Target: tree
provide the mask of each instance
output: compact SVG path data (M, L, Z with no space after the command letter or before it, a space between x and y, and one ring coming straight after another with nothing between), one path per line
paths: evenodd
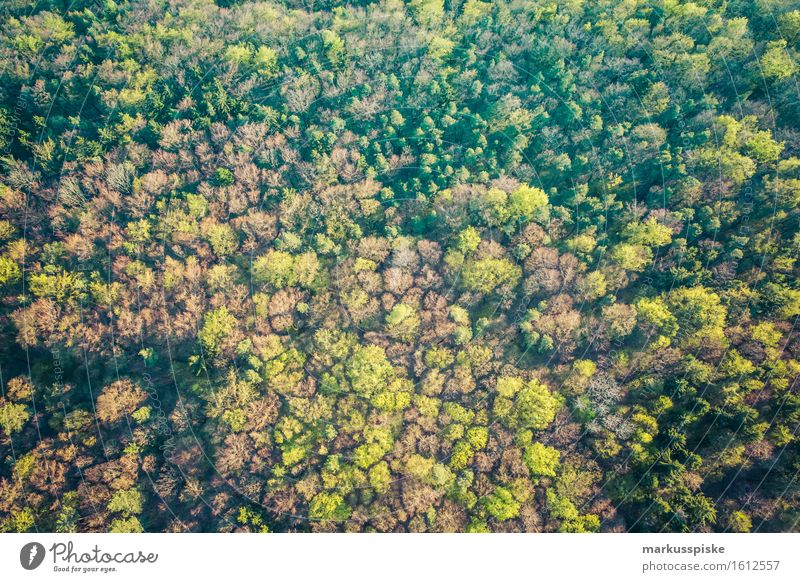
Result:
M261 46L256 51L253 57L253 63L257 71L260 75L268 80L273 77L276 73L278 61L278 54L273 48L266 46Z
M797 63L788 55L787 44L785 38L767 43L767 49L761 57L761 69L766 79L770 81L782 81L794 75L797 71Z
M121 490L115 492L108 504L108 509L110 512L119 513L125 518L141 513L144 505L144 497L141 492L135 489Z
M636 324L637 311L635 307L620 303L604 307L602 311L602 317L603 323L607 325L609 335L612 340L618 340L627 336L632 332Z
M533 476L555 477L559 463L560 455L559 451L551 447L549 447L537 442L525 448L524 455L524 461Z
M382 461L370 468L369 473L369 482L371 487L379 494L386 493L389 489L392 479L390 470L387 463Z
M233 229L227 224L215 224L210 227L207 232L208 239L215 253L220 257L226 257L235 251L238 245L237 236Z
M492 293L501 288L512 288L516 286L521 276L521 269L506 259L487 258L478 260L466 260L462 274L463 285L468 289L482 293Z
M21 278L21 272L17 263L4 256L0 256L0 286L11 285Z
M220 307L205 314L203 326L198 335L201 344L211 355L215 355L219 353L224 343L234 330L237 324L235 317L231 314L225 306Z
M341 495L335 493L319 492L311 501L309 505L309 518L324 521L343 521L349 518L351 513L351 509L344 501Z
M666 245L670 243L672 239L672 231L670 228L660 224L653 218L651 218L642 223L631 223L625 227L623 234L632 245L644 245L650 247L658 247Z
M386 317L386 322L389 333L405 341L412 339L416 333L420 325L420 319L415 309L407 304L401 303L397 303Z
M530 428L537 430L542 430L546 428L553 422L556 414L563 404L562 398L551 393L547 386L535 379L525 383L518 378L503 378L498 381L498 394L495 398L494 407L494 413L505 424L511 428L516 429Z
M109 533L143 533L144 531L142 524L137 518L133 516L125 519L117 519L113 520L109 529Z
M546 495L548 510L553 517L561 521L559 532L576 533L584 533L597 531L600 525L599 518L595 515L581 515L573 503L568 499L560 496L551 489L547 489Z
M104 2L27 2L4 1L0 41L0 439L7 463L0 470L0 530L5 531L549 531L746 531L787 531L800 513L800 490L789 482L797 467L800 286L800 146L796 86L800 16L796 0L527 2L511 0L327 2Z
M458 235L456 248L463 254L467 255L477 250L481 240L479 231L474 226L469 226L461 231Z
M0 405L0 426L5 434L9 436L17 432L21 431L25 424L30 419L30 413L25 405L14 403L6 403Z
M95 409L96 416L102 422L108 424L114 424L131 414L145 402L148 393L128 379L123 379L114 382L103 388L97 398Z
M610 254L611 259L617 263L623 269L636 272L643 271L651 262L653 257L652 252L648 246L622 243L614 246Z
M520 504L515 498L511 490L505 487L498 486L491 495L486 498L484 505L487 511L491 516L499 521L504 521L515 518L519 515L520 508Z
M347 369L347 375L354 392L365 397L369 398L383 388L394 375L394 369L389 362L383 349L378 346L371 345L367 346L357 346L349 362Z
M735 511L730 514L728 522L728 527L732 533L746 533L752 530L752 522L749 516L744 511Z
M219 168L215 171L214 178L215 183L219 186L232 186L235 180L233 173L227 168Z
M525 185L521 185L511 192L508 199L509 205L509 214L512 220L521 221L525 221L534 219L541 220L545 218L549 200L547 194L541 189Z
M532 428L540 431L552 423L558 410L562 407L562 401L558 396L551 393L547 386L533 379L516 396L513 413L520 428Z
M264 256L260 257L253 262L252 269L253 281L258 284L267 284L277 289L295 284L294 261L292 255L286 252L271 249Z
M636 302L637 318L640 325L648 335L655 333L666 339L673 337L678 332L678 321L661 298L643 298Z
M717 342L724 340L724 328L727 312L726 308L722 304L719 295L702 286L686 287L678 289L668 296L668 305L670 310L676 317L681 333L686 335L688 345L708 339Z

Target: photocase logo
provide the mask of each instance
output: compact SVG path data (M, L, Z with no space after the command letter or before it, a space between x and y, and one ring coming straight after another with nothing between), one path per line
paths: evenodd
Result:
M27 570L33 570L40 566L45 557L45 549L43 545L37 542L30 542L23 546L20 552L20 562L23 568Z

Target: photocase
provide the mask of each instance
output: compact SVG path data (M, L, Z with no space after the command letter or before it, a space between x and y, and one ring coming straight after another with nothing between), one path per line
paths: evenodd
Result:
M53 563L84 564L107 564L114 563L119 564L130 563L155 563L158 559L159 555L156 553L145 553L140 550L135 552L119 552L111 553L102 551L100 547L96 545L88 552L75 552L73 542L63 543L59 542L53 544L49 550L53 557Z

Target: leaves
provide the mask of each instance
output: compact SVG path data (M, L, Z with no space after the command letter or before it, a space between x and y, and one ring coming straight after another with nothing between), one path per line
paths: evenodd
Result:
M159 2L89 11L56 3L6 3L0 34L0 335L0 448L12 462L0 478L0 528L4 531L510 531L786 531L797 521L800 492L787 485L799 459L797 378L800 368L795 320L800 313L800 152L796 135L799 14L790 3L764 3L616 2L553 3L416 0L405 3L250 3L183 0L178 10Z

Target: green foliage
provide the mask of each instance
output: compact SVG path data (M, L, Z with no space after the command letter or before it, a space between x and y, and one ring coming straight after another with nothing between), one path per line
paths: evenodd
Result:
M461 440L455 443L450 459L450 465L451 469L458 471L462 470L469 466L473 458L475 451L469 442Z
M640 245L622 243L615 246L610 253L611 259L617 263L623 269L638 272L643 271L651 262L653 257L652 252L649 247Z
M627 238L632 245L643 245L651 247L658 247L666 245L670 243L672 239L672 230L665 226L658 224L655 219L651 218L643 223L632 223L627 226L623 232L623 236Z
M385 493L388 491L392 481L391 472L386 462L379 462L369 469L369 482L371 487L379 494Z
M215 183L219 186L228 186L233 185L235 179L233 174L230 169L224 168L219 168L215 171L214 178Z
M258 48L253 57L253 63L258 73L263 77L268 79L274 76L277 70L278 58L277 50L267 46L262 46Z
M765 78L770 81L782 81L790 77L796 73L798 68L797 64L788 54L786 40L781 39L767 43L767 49L761 57L761 69Z
M247 527L250 531L254 531L260 533L269 533L269 527L265 524L262 516L256 511L244 506L240 508L237 520L240 524Z
M309 518L324 521L342 521L348 519L352 510L344 501L341 495L334 493L320 492L311 501L309 505Z
M520 505L511 492L507 488L501 487L497 487L493 493L485 500L485 506L488 513L494 518L500 521L503 521L517 517L520 509Z
M478 231L475 227L469 226L459 233L458 235L456 248L461 252L465 254L469 254L476 251L481 241L480 233Z
M33 530L35 526L35 519L31 508L25 508L21 510L16 511L4 518L0 524L0 532L5 533L25 533Z
M286 252L274 250L270 250L267 254L253 261L252 272L254 283L265 283L275 288L279 289L293 284L295 280L294 277L294 260L291 254Z
M45 271L31 275L29 279L29 288L31 293L37 297L44 297L51 298L58 302L63 302L80 298L83 294L86 288L86 282L80 274L68 272L62 269L52 268Z
M546 216L546 212L548 205L548 198L545 192L538 188L532 187L526 185L522 185L510 193L508 200L510 217L514 220L525 221L534 219L543 220Z
M497 0L320 3L183 0L179 3L14 2L5 2L0 38L0 351L0 448L13 451L0 474L0 531L169 531L181 524L194 531L753 531L788 531L797 517L800 492L791 482L799 459L796 320L800 311L800 142L797 138L800 12L791 0L704 2L646 0L538 3ZM741 491L759 492L744 504Z
M356 448L353 455L353 461L356 466L362 469L367 469L375 464L385 455L390 451L394 443L393 442L391 431L387 428L380 428L368 427L364 432L365 443Z
M212 355L217 354L220 350L225 340L229 337L236 327L237 323L236 319L228 310L224 305L207 313L204 318L204 323L202 328L198 334L198 337L203 347Z
M78 529L79 511L77 506L79 499L78 493L73 491L68 491L63 496L61 500L61 509L56 521L55 533L77 533Z
M131 517L124 519L114 519L111 523L109 530L110 533L143 533L144 531L143 527L139 520L135 517Z
M736 511L731 513L729 520L728 527L732 533L746 533L752 530L752 522L750 517L742 511Z
M727 310L721 303L719 295L701 286L677 289L668 296L668 305L671 311L675 316L682 334L686 334L687 342L695 343L704 339L721 340L724 335L723 328L726 320Z
M643 298L636 303L638 321L667 338L674 336L678 330L678 322L663 300L656 298L651 299Z
M0 406L0 426L5 434L9 436L22 430L25 424L30 418L31 415L26 406L16 403L5 403Z
M236 234L232 228L226 224L216 224L209 228L207 235L210 244L216 255L220 257L226 257L235 251L238 245Z
M568 499L558 496L553 490L548 489L546 493L548 509L551 515L562 522L558 531L570 533L588 533L597 531L600 526L599 518L595 515L581 515L573 503Z
M385 386L394 375L394 369L386 357L384 350L377 346L360 346L355 351L348 364L346 373L353 391L358 394L369 398Z
M314 284L320 265L315 253L309 252L294 256L290 253L271 249L264 255L256 259L252 265L252 274L253 282L259 284L265 284L277 289L295 285L308 288Z
M10 285L21 279L21 271L17 263L4 256L0 256L0 286Z
M463 284L467 289L481 293L491 293L497 291L500 287L511 288L516 286L521 276L520 268L508 260L502 259L487 258L478 260L469 260L465 263L462 275Z
M345 48L344 41L335 32L328 30L324 30L321 34L325 50L325 54L329 62L335 66L340 66L343 64L345 57Z
M386 317L386 322L389 333L403 340L411 340L420 326L420 320L419 316L414 308L404 303L397 303Z
M560 455L559 451L551 447L549 447L537 442L525 448L523 457L524 461L533 476L555 477L559 465Z
M556 394L551 393L547 386L537 380L532 380L524 384L516 378L502 383L502 390L498 387L498 394L494 402L494 414L506 425L515 430L529 428L536 430L542 430L546 428L552 423L563 404L563 400Z
M142 512L145 499L141 492L135 489L121 490L115 492L108 504L108 511L116 513L120 513L123 517L128 517L139 514Z

